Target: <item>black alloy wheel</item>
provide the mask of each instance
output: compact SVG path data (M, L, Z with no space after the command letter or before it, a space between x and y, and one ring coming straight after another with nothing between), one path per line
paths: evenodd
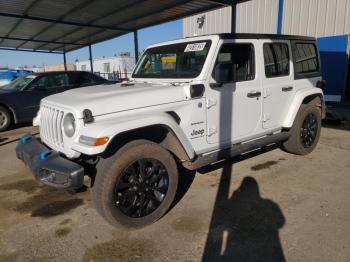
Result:
M169 178L167 170L161 162L155 159L148 158L144 158L133 162L130 166L125 169L115 187L115 204L126 216L133 218L140 218L149 215L159 207L168 191L169 182Z
M303 125L302 123L301 131L300 136L301 134L301 140L302 144L305 148L309 148L313 145L317 135L318 129L318 123L316 115L313 113L309 113L304 120Z

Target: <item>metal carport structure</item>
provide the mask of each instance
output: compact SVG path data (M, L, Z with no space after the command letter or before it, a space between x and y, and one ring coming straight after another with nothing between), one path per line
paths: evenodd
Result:
M234 4L235 0L127 0L54 0L2 0L0 4L0 50L39 52L63 55L64 63L66 69L66 53L84 47L89 47L89 57L92 71L92 58L91 45L129 33L134 33L135 59L138 60L138 39L137 30L147 27L170 21L224 6Z

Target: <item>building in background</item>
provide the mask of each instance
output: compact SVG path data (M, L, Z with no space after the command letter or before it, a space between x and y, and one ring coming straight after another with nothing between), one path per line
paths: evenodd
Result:
M94 73L99 74L104 77L108 79L125 78L130 78L135 64L135 58L131 57L129 53L123 53L118 56L96 59L93 60L93 69ZM91 71L90 64L89 60L82 61L76 60L76 70L85 71Z
M64 71L65 69L64 64L58 64L56 65L44 65L44 72L59 71ZM75 64L66 64L67 70L70 71L75 71L76 69L76 68Z
M329 101L341 101L341 99L350 99L350 83L349 79L350 72L349 61L350 39L350 0L345 0L248 0L237 4L236 7L227 7L209 12L190 17L184 19L183 26L183 35L186 37L217 33L228 33L232 32L241 33L258 33L281 34L304 35L316 37L320 48L320 53L322 64L323 77L327 82L326 99Z

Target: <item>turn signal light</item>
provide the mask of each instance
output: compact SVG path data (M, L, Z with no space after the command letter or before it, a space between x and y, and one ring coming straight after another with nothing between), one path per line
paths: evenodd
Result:
M90 146L99 146L104 145L109 141L109 137L94 138L85 136L81 135L83 136L80 136L79 141L81 143Z
M100 146L106 144L109 140L109 138L107 137L103 137L101 138L97 138L95 141L94 145L96 146Z

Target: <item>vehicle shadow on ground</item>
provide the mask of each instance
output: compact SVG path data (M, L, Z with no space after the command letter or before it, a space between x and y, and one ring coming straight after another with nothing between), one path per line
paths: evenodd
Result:
M279 206L271 200L260 197L259 187L256 180L251 177L245 177L239 187L230 197L229 190L233 167L232 162L229 161L224 164L208 234L204 251L202 261L285 261L283 252L279 236L279 229L283 227L285 220L284 216Z

